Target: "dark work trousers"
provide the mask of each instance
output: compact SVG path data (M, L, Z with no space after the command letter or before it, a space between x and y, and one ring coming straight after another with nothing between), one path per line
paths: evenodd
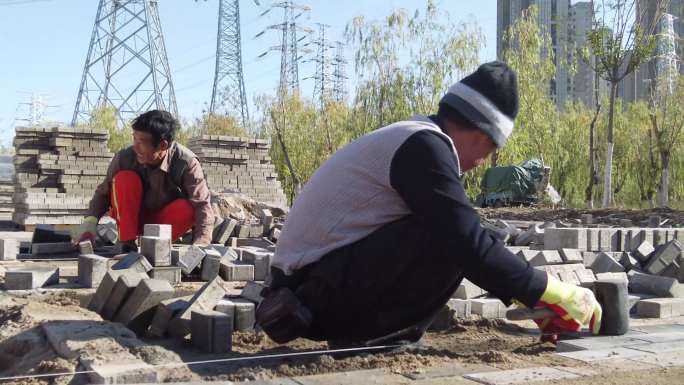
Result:
M388 224L361 240L326 254L318 261L306 266L287 277L274 267L271 288L287 286L312 313L312 323L308 333L304 337L314 340L327 340L355 342L376 339L417 324L421 330L416 339L420 338L436 313L444 306L461 282L462 275L458 260L458 250L440 250L436 241L411 217L406 217L398 221Z

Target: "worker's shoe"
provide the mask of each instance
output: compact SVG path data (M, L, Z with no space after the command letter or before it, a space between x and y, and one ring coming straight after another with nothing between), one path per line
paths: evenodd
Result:
M268 288L263 290L262 294L264 298L259 305L256 311L256 322L272 340L278 343L283 344L300 337L304 335L310 327L312 319L312 314L299 300L289 288L285 287L275 289Z

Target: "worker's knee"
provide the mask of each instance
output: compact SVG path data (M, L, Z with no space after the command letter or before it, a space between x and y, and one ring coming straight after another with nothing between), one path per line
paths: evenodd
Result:
M129 170L121 170L114 175L113 180L114 191L123 189L142 190L142 181L139 175L135 171Z

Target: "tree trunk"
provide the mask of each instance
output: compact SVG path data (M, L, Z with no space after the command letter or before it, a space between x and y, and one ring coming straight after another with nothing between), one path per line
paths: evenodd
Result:
M277 120L272 110L271 109L270 114L272 122L276 131L278 141L280 145L282 151L293 182L293 190L291 198L291 201L294 202L294 200L301 190L301 183L296 173L293 165L290 159L288 151L285 144L284 139L281 128L278 124Z
M657 203L659 207L664 207L668 206L669 202L669 190L670 168L670 154L665 152L661 152L661 163L662 167L659 186L657 194Z
M612 168L614 145L614 116L615 102L617 90L617 82L611 82L609 106L609 120L608 125L607 148L604 173L603 208L607 208L611 206L613 202L612 177Z
M589 181L585 193L585 199L588 209L594 209L593 194L594 187L598 182L598 165L597 152L595 140L596 123L600 114L601 105L597 100L595 113L590 125L589 136Z

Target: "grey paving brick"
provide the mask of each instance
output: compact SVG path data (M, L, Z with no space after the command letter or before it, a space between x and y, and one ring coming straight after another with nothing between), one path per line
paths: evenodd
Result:
M484 318L505 318L506 306L498 299L482 298L484 299L471 299L471 310L472 314L479 315Z
M502 385L521 384L536 381L547 381L565 379L572 379L579 378L579 375L565 371L549 367L537 367L533 368L528 368L479 373L473 373L464 375L465 378L470 379L489 385Z
M159 237L159 238L172 240L172 226L168 224L145 224L143 232L144 236Z
M181 267L182 273L187 275L191 273L196 267L198 267L206 255L205 251L201 248L193 245L181 251L181 253L179 257L178 266Z
M156 337L163 337L166 333L168 325L170 320L188 307L191 296L168 299L163 301L157 306L148 331L148 335Z
M598 274L598 273L617 272L624 272L625 268L616 260L612 256L605 252L600 252L597 256L595 261L591 266L591 270Z
M140 247L141 253L145 256L152 266L171 266L171 242L170 238L164 238L156 236L142 236L140 239Z
M629 288L631 292L650 294L661 297L684 297L684 285L681 285L676 279L647 274L639 273L635 271L631 271L628 275L629 279Z
M27 290L34 289L58 283L59 281L59 268L53 267L32 267L28 268L20 268L8 269L5 273L5 290Z
M114 321L122 323L126 325L138 334L145 332L151 323L156 307L163 301L172 298L174 294L174 290L168 281L155 279L146 279L141 281L126 300L114 318Z
M181 337L190 333L190 319L192 310L213 310L216 305L226 294L226 290L223 284L224 282L219 276L202 286L194 295L189 302L189 306L170 321L168 330L170 334Z
M459 286L452 296L452 298L465 299L477 298L486 294L486 291L473 283L464 278Z
M149 272L151 278L156 279L160 279L168 281L172 285L178 285L181 281L181 268L174 266L161 266L155 267Z
M219 275L226 281L254 281L254 267L253 265L236 262L236 263L225 260L221 260Z
M203 352L212 353L225 353L230 351L232 347L233 318L226 314L216 311L210 310L206 311L200 310L195 310L191 312L191 336L192 344Z
M218 276L220 271L221 263L221 256L211 256L207 255L202 261L201 272L201 279L204 281L209 281Z
M127 271L119 276L110 293L100 313L103 318L107 320L112 320L133 291L137 286L141 280L149 278L146 273L131 271Z
M16 257L19 250L19 247L16 239L0 239L0 261L5 261L16 260Z
M254 303L248 300L240 298L236 298L231 300L235 304L235 309L234 326L236 331L246 331L253 330L255 322L255 311L256 307Z
M558 355L584 362L590 363L598 361L613 359L631 359L635 357L641 357L649 354L649 353L625 347L618 347L616 348L578 351L557 353Z
M564 263L583 263L584 261L581 251L578 249L561 248L559 253Z
M97 313L100 313L110 295L113 288L115 284L118 279L119 275L126 272L126 270L111 270L106 272L104 276L95 293L91 299L87 307L88 309Z
M136 252L130 252L124 256L113 265L111 267L112 270L122 270L126 269L145 273L149 272L152 268L152 266L149 262L143 255Z
M87 255L80 255L78 259L78 283L86 287L91 288L98 287L108 270L108 259L94 254Z

